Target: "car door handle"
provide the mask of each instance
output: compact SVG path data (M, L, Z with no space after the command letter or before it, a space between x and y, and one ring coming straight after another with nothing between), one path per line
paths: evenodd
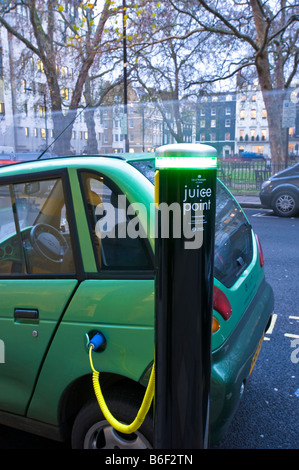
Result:
M17 308L15 309L14 310L14 319L17 320L32 320L30 321L38 320L39 316L39 313L37 309L22 309Z

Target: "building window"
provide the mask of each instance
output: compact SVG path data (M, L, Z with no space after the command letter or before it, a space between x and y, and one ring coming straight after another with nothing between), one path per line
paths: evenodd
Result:
M201 109L200 112L200 114L201 116L205 116L205 109Z
M267 139L267 133L266 129L261 129L261 138L263 141Z
M200 137L200 141L205 141L205 134L201 134Z
M252 129L250 131L250 139L253 141L255 138L255 131L256 130Z
M36 128L34 128L34 136L37 137L38 137L38 129Z
M230 133L225 133L225 141L230 141Z
M253 109L251 111L251 119L256 119L256 111L257 110Z
M211 127L216 127L216 120L214 119L215 120L211 120Z
M129 122L129 127L132 128L134 127L134 124L132 119L130 119Z
M262 146L252 146L252 152L258 153L259 154L263 154L264 147Z
M30 133L29 132L29 128L27 127L24 128L25 134L26 135L24 136L29 137Z
M240 118L241 120L245 119L245 114L246 116L245 111L244 109L240 111Z
M230 119L226 119L225 122L225 127L230 127L231 125L231 120Z
M227 106L225 110L226 115L230 115L231 113L231 107L229 106Z
M240 131L240 135L239 140L242 141L244 140L245 135L245 131L241 129Z
M69 98L69 89L65 87L63 87L61 91L62 98L66 100L70 99Z
M62 66L61 69L61 76L64 78L66 78L68 73L68 69L67 66Z
M201 120L200 123L200 127L203 128L205 127L205 120Z
M256 101L257 100L257 96L256 95L252 95L252 101Z
M216 109L217 108L213 107L211 109L211 115L216 115Z
M130 142L133 142L134 140L134 134L130 134L129 137Z
M267 118L267 113L266 109L263 109L262 112L262 118L265 119Z
M39 108L40 117L44 118L45 116L45 106L40 105Z
M88 133L86 130L84 133L84 138L87 142L88 138Z
M5 115L5 106L4 102L0 102L0 115Z
M26 81L24 78L22 81L22 87L24 94L26 91Z
M38 71L44 73L44 69L43 62L39 59L37 59L37 67Z
M45 128L41 128L41 136L44 141L46 138L46 129Z
M211 136L210 137L212 142L215 142L216 140L216 134L215 133L211 133Z

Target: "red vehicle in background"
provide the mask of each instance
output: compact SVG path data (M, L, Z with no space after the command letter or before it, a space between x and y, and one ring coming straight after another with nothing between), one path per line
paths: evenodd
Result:
M16 155L14 151L13 147L7 146L0 146L0 166L13 163L16 161Z

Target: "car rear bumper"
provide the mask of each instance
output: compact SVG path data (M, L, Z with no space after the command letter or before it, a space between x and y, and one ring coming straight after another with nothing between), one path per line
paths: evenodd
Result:
M274 302L273 292L271 286L264 280L255 296L232 335L226 340L222 346L212 353L211 399L210 426L211 446L219 441L224 435L237 409L247 381L257 357L258 348L262 341L263 336L269 324L269 320L273 312Z

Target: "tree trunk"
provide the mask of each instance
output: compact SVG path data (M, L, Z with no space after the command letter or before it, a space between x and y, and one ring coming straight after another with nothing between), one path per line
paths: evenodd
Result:
M267 113L268 124L272 166L274 173L278 169L282 169L287 161L285 132L282 128L282 114L283 90L273 89L272 81L270 71L269 59L267 47L268 21L266 17L262 14L260 2L257 0L249 0L253 14L257 34L257 38L256 42L259 48L256 53L255 62L256 68ZM276 69L280 64L276 63ZM276 70L276 73L281 74ZM282 83L279 85L282 87Z

